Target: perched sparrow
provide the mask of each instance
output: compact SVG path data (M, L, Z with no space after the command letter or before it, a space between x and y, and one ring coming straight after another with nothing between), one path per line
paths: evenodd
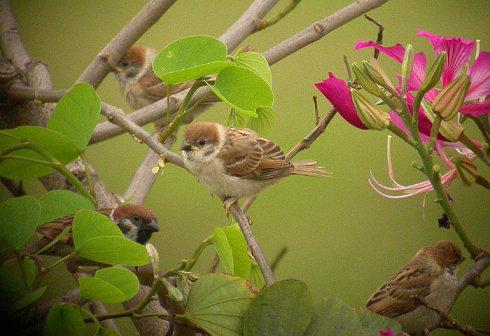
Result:
M122 92L127 102L132 109L136 110L151 104L165 97L166 97L168 88L154 73L152 69L152 63L157 52L152 48L141 45L133 45L113 69L120 86ZM186 89L192 86L193 82L182 83L171 87L172 94Z
M212 193L222 198L225 207L228 213L230 208L238 199L255 195L271 184L282 178L292 175L321 176L326 172L313 161L305 161L290 163L286 158L280 147L266 139L262 138L252 131L247 129L229 128L216 123L193 123L187 127L182 145L185 166L203 183L209 188Z
M395 319L401 324L403 331L413 335L422 335L426 332L438 327L441 319L438 313L427 307L424 303L445 313L449 312L456 298L457 286L457 279L455 274L457 267L464 259L460 249L452 241L441 241L432 246L422 248L402 270L393 278L381 286L371 297L367 303L367 309L384 316Z
M141 244L145 244L150 239L153 232L159 231L156 216L148 209L139 205L129 204L125 204L112 209L100 209L99 212L108 217L116 224L127 238ZM40 226L37 230L43 237L39 240L27 245L22 252L25 253L34 253L45 247L57 237L68 227L73 223L74 215L58 219ZM57 244L47 250L47 254L63 255L71 252L73 244L71 234L66 237L62 237Z

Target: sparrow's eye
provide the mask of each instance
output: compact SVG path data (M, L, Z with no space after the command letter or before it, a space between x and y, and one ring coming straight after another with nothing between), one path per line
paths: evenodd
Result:
M133 223L136 224L141 224L142 222L142 218L138 216L134 216L136 217L133 217Z
M206 140L205 139L201 139L200 141L199 139L198 145L202 147L203 146L206 144Z
M129 66L129 63L127 61L123 61L122 63L121 61L121 66L125 68Z

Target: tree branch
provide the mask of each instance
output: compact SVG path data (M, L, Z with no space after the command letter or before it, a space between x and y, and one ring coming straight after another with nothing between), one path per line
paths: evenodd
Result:
M386 3L389 0L358 0L331 15L312 24L302 31L278 44L264 53L264 55L271 65L282 59L294 53L304 47L318 40L335 29L343 25L357 17L365 13Z
M328 33L372 9L380 6L389 0L360 0L309 26L301 32L275 46L264 53L263 54L271 65L285 58L300 49L316 41ZM270 1L263 3L264 8L257 9L260 1L256 1L250 7L242 16L220 39L227 44L230 51L234 48L250 34L254 31L256 20L262 17L253 17L253 15L265 15L266 9L270 10L277 1ZM133 112L127 116L137 125L144 125L154 121L162 117L167 108L165 98L146 107ZM90 143L92 144L103 141L124 133L124 130L107 122L98 125L93 134ZM171 105L170 112L175 113L186 94L186 90L176 95L172 96L176 100ZM195 102L203 96L210 93L210 89L206 88L201 88L193 97L191 103ZM196 116L200 111L196 111L191 115ZM240 21L244 26L240 29L239 25Z
M97 88L103 80L126 52L152 25L156 23L165 12L174 4L176 0L152 0L144 7L140 11L99 53L78 79L77 82L85 82Z
M488 252L478 258L472 266L463 276L459 281L457 295L459 296L467 286L475 283L475 282L485 270L487 268L490 266L490 254Z

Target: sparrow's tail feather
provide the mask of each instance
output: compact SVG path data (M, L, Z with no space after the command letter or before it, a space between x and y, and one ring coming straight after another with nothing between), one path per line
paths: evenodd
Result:
M293 175L312 176L321 177L332 176L332 173L325 171L324 167L318 166L316 162L311 160L302 160L304 161L299 161L292 163L294 167L293 174Z

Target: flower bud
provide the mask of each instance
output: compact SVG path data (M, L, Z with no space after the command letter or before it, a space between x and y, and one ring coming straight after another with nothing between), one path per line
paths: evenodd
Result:
M354 90L351 90L352 98L359 117L362 122L366 126L371 129L378 130L382 130L389 126L390 120L390 116L386 113L380 109L361 94Z
M369 61L363 61L363 66L366 72L373 81L377 84L381 86L393 94L395 92L395 88L393 84L380 65L374 58Z
M356 62L355 61L352 65L352 69L356 77L357 81L362 87L364 89L375 96L380 97L384 95L382 91L378 85L371 79L367 73L364 68L363 68Z
M467 74L463 74L459 76L444 88L441 91L436 98L433 103L433 107L434 113L438 114L445 120L450 120L458 113L464 102L468 91L470 86L470 78Z
M148 243L145 245L147 252L148 256L151 264L154 276L156 276L158 274L159 270L159 256L158 252L154 246L152 244Z
M405 52L402 64L402 73L401 71L402 81L401 92L404 93L406 92L409 78L412 72L414 61L414 50L412 45L408 44L405 50Z
M439 133L444 136L447 140L451 142L455 142L459 141L464 129L462 125L457 122L453 120L447 120L449 121L442 120L439 129ZM423 108L428 119L433 123L436 117L436 115L431 105L423 99L422 104L421 104Z
M441 52L436 59L427 73L423 82L420 87L419 91L424 93L428 91L437 85L441 77L444 67L446 59L446 52Z
M456 157L458 158L453 158L452 160L456 167L459 176L464 184L468 186L474 184L478 175L477 169L476 167L471 160L468 159L463 157Z

